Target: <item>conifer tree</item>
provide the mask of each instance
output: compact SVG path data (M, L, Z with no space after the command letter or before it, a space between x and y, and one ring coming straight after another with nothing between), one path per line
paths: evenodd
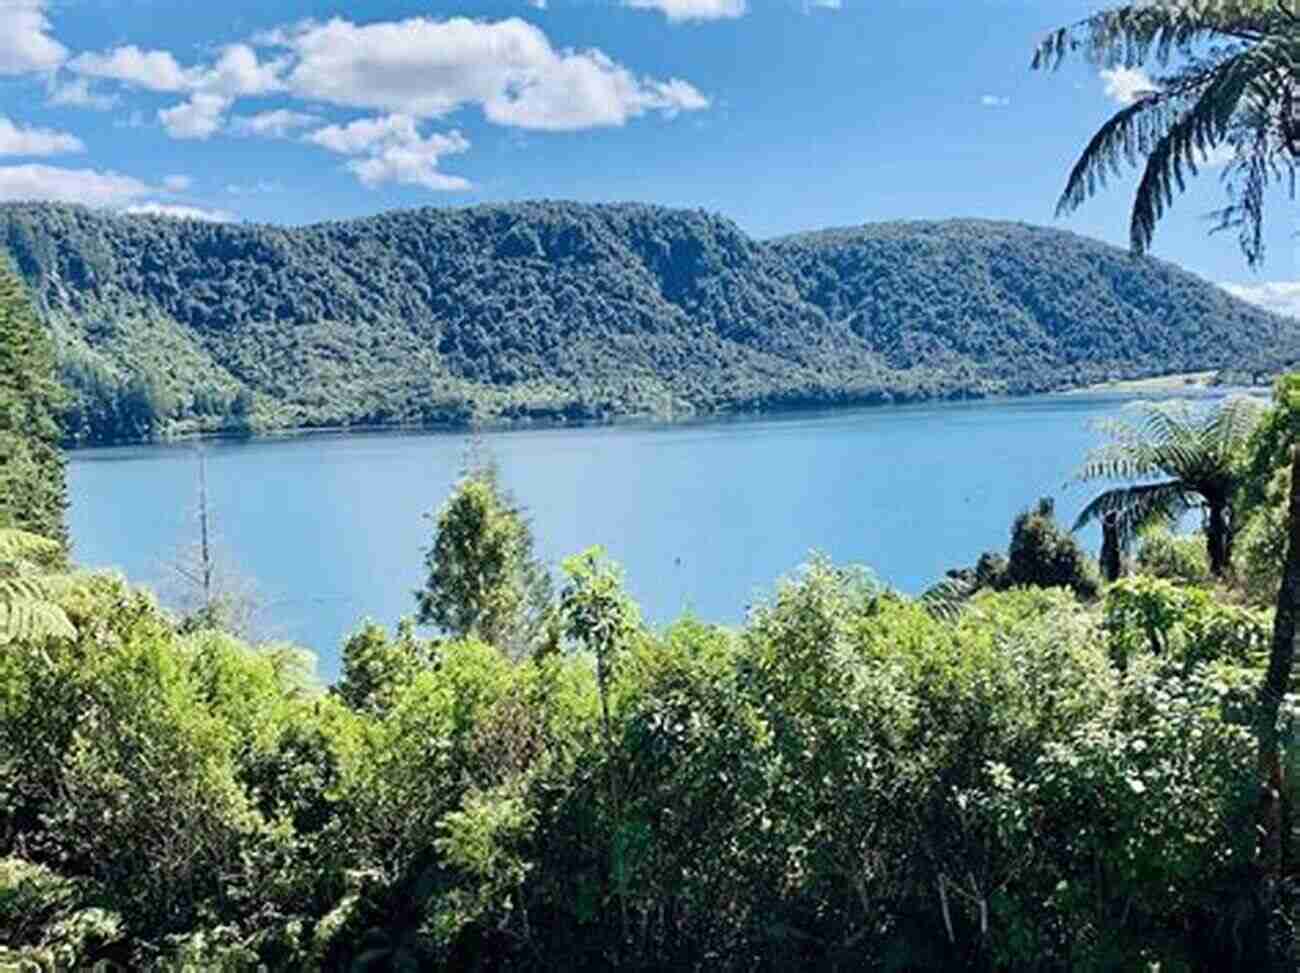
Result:
M55 360L51 343L36 315L24 283L6 259L0 258L0 525L17 528L52 539L67 547L65 516L67 501L65 462L60 447L61 431L57 413L63 396L56 379Z

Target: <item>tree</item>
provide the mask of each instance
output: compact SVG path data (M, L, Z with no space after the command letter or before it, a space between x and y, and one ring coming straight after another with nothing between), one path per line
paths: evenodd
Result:
M1139 403L1134 408L1142 420L1136 423L1114 418L1099 425L1112 441L1092 451L1077 475L1078 481L1121 480L1128 483L1100 494L1085 507L1073 526L1076 531L1095 521L1106 527L1108 543L1122 551L1146 528L1157 525L1172 526L1188 511L1199 508L1204 512L1207 552L1212 574L1221 578L1231 563L1232 543L1236 528L1232 504L1241 484L1240 464L1246 444L1266 410L1263 403L1245 396L1230 398L1212 410L1197 409L1187 402ZM1111 571L1118 563L1118 552L1109 550Z
M420 625L434 625L457 637L477 636L491 644L516 653L526 650L540 630L552 598L551 580L544 566L534 557L532 535L527 519L501 488L493 466L479 462L463 477L435 517L434 541L426 553L427 579L423 588L415 592Z
M61 430L56 417L63 395L56 381L54 357L49 341L34 312L23 282L4 259L0 259L0 524L51 538L66 548L67 534L64 518L67 502L65 463L60 448Z
M1052 498L1042 498L1036 507L1021 513L1013 523L1005 573L1001 583L1008 587L1066 587L1082 598L1096 597L1099 587L1096 572L1073 536L1057 523Z
M1140 254L1149 248L1156 223L1185 183L1185 173L1196 173L1196 158L1221 145L1230 145L1234 158L1224 176L1230 203L1221 213L1220 226L1237 226L1244 256L1252 265L1263 259L1262 224L1266 188L1278 181L1293 186L1300 149L1300 119L1296 107L1300 22L1294 0L1160 0L1112 8L1045 38L1034 58L1035 67L1056 66L1068 53L1082 50L1092 62L1136 67L1152 59L1165 67L1176 54L1182 66L1153 79L1153 87L1111 118L1092 138L1070 175L1057 212L1070 212L1092 195L1124 161L1143 168L1129 223L1132 248ZM1256 721L1263 846L1260 893L1266 913L1274 908L1284 872L1283 820L1285 795L1278 716L1291 683L1300 598L1300 378L1290 375L1279 383L1275 399L1286 421L1292 473L1287 518L1286 560L1277 602L1268 669L1260 690Z
M241 576L220 553L214 529L214 519L208 492L206 455L201 446L196 449L198 489L195 514L197 536L193 542L181 548L165 566L172 580L171 601L180 614L182 632L216 628L244 638L253 638L255 617L261 607L254 587L249 580Z
M1142 169L1130 216L1130 241L1138 254L1148 251L1158 222L1211 151L1228 149L1232 156L1223 176L1229 203L1219 214L1219 228L1237 228L1242 249L1252 265L1263 259L1263 215L1266 190L1277 182L1294 188L1295 165L1300 153L1300 112L1296 103L1300 50L1300 20L1294 0L1149 0L1108 9L1052 33L1040 44L1032 63L1036 69L1055 68L1070 54L1079 53L1095 66L1159 67L1150 87L1114 115L1093 135L1070 173L1057 207L1058 215L1074 211L1126 165Z

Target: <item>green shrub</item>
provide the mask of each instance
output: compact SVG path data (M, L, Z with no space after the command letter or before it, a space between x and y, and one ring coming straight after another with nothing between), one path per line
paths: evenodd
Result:
M1135 567L1138 572L1149 576L1192 585L1205 585L1212 580L1204 539L1201 535L1178 536L1165 528L1155 528L1144 533L1135 556Z
M1019 514L1013 524L1004 583L1010 586L1067 587L1084 599L1096 598L1101 586L1099 572L1071 533L1061 527L1055 519L1054 502L1049 498L1043 498L1036 507Z

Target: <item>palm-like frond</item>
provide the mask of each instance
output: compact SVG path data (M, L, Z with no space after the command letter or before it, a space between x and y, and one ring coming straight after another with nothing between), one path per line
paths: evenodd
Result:
M36 599L0 600L0 646L16 642L41 642L50 638L74 639L78 633L64 611L52 602Z
M1147 2L1130 4L1094 14L1073 25L1051 32L1036 48L1032 64L1035 69L1055 69L1069 54L1082 52L1091 63L1107 65L1122 64L1133 66L1152 60L1165 65L1174 54L1189 55L1198 43L1227 37L1246 42L1257 41L1286 26L1289 19L1275 0L1179 0L1175 2Z
M1139 254L1150 248L1156 225L1211 151L1228 143L1234 152L1226 180L1233 203L1220 213L1220 226L1242 225L1242 246L1253 263L1262 253L1262 191L1271 182L1295 173L1297 126L1292 106L1300 63L1300 20L1291 8L1293 0L1150 0L1104 11L1047 36L1034 52L1034 68L1053 69L1074 52L1096 65L1137 67L1152 62L1164 66L1177 56L1182 66L1153 80L1152 88L1109 119L1093 136L1072 169L1057 207L1058 216L1073 210L1105 186L1107 175L1120 173L1124 165L1142 169L1130 220L1131 247ZM1231 181L1234 172L1243 177L1239 185Z
M30 562L41 562L61 555L63 549L59 543L37 534L13 528L0 529L0 564Z
M15 529L0 529L0 646L18 642L41 642L51 638L75 638L78 632L56 600L76 582L69 574L47 572L40 566L62 556L62 545L38 535Z
M1199 497L1176 480L1116 488L1105 492L1092 500L1079 515L1073 527L1076 531L1094 522L1100 523L1112 517L1121 547L1127 547L1143 529L1158 525L1171 525L1199 503Z
M1240 395L1226 400L1213 409L1198 408L1186 401L1136 403L1127 410L1135 414L1136 422L1124 418L1099 421L1095 427L1112 441L1091 451L1074 477L1076 481L1108 480L1131 481L1162 476L1179 480L1189 489L1223 480L1267 408L1261 400Z
M972 579L949 577L928 588L920 597L919 601L930 615L940 621L952 622L960 615L966 604L977 589L978 583Z

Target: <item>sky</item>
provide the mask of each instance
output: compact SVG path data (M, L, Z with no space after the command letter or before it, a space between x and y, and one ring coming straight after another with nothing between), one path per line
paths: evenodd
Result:
M533 198L645 202L720 212L757 237L885 220L984 217L1057 226L1124 246L1135 174L1127 174L1076 213L1057 220L1054 206L1072 162L1097 126L1149 83L1140 71L1069 64L1054 73L1029 70L1034 45L1046 33L1105 5L1081 0L371 0L227 0L180 5L173 0L0 0L0 199L56 199L121 210L211 219L300 224L415 206L458 206ZM1230 233L1210 235L1208 214L1225 201L1213 158L1159 229L1153 252L1273 309L1300 314L1300 279L1292 201L1280 191L1269 202L1267 263L1250 271Z

